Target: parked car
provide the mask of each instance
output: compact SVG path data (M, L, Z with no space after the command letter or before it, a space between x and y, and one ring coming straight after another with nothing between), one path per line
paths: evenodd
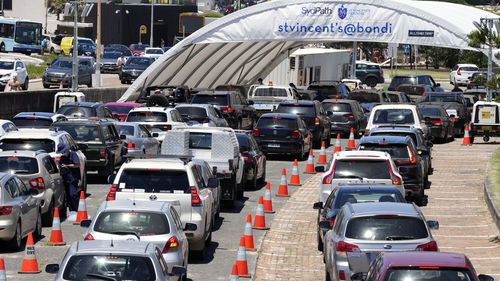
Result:
M60 121L65 121L68 119L64 115L55 113L47 112L22 112L15 115L12 119L13 123L15 124L17 128L24 129L32 129L37 128L44 129L48 129L52 123Z
M229 127L228 123L221 113L216 107L212 105L198 104L180 104L175 107L179 112L184 120L184 121L189 122L195 122L201 125L211 127Z
M324 97L324 99L333 99L338 97L342 98L346 98L350 92L350 89L344 83L335 81L321 81L315 82L310 83L306 90L316 91L319 95ZM317 99L320 101L322 100Z
M390 99L385 92L376 90L368 90L358 89L349 93L346 99L358 101L363 109L365 113L369 113L373 108L374 106L387 103L390 103Z
M49 88L52 86L56 86L71 87L72 81L72 58L68 57L60 57L53 60L48 66L45 72L42 77L42 83L44 88ZM93 68L83 64L81 58L79 58L78 85L85 85L88 87L92 87L92 75L94 72Z
M256 116L256 111L252 101L248 101L238 91L216 91L212 92L206 91L195 94L190 102L193 104L212 104L219 110L227 121L230 127L234 129L246 129L248 130L253 128Z
M144 52L144 50L150 45L146 44L131 44L129 47L130 51L132 52L133 56L141 56Z
M431 137L435 140L445 141L451 138L452 139L454 135L454 124L445 109L441 104L429 103L419 103L418 107L421 113L426 121L428 125Z
M124 144L127 148L127 152L126 156L129 157L151 155L157 155L160 149L159 142L149 130L143 125L137 123L125 122L115 122L115 126L118 132L119 137L126 136L125 142Z
M469 82L471 77L474 73L479 72L479 69L477 65L473 64L457 64L450 72L450 84L461 86L467 86Z
M250 132L246 131L236 131L236 135L238 140L239 146L239 150L244 160L244 176L247 184L247 188L252 189L256 189L258 183L266 183L266 158L265 154L261 151L257 142Z
M122 84L131 83L136 79L154 62L154 58L143 57L137 56L139 57L132 57L128 58L125 64L121 68L119 73L119 77Z
M144 57L148 57L156 59L160 57L165 52L160 48L152 47L148 47L144 49L144 53L143 55Z
M133 109L142 106L142 104L130 102L121 103L117 102L109 102L105 104L105 107L110 110L112 114L115 118L122 122L125 121L127 117L129 112Z
M40 200L40 209L42 216L42 223L46 226L52 226L55 208L59 209L62 217L66 217L66 199L65 186L56 163L50 155L44 151L41 150L37 151L6 151L0 152L0 173L11 173L16 174L19 179L29 188L38 190L38 194L33 196Z
M339 133L344 135L348 135L350 133L350 129L353 128L355 135L362 135L366 126L367 119L363 109L359 103L355 100L341 99L327 99L322 101L322 106L330 120L331 124L331 128L330 133L333 134Z
M157 139L162 142L166 132L174 127L179 126L187 126L179 112L175 108L155 107L138 107L131 110L126 118L126 122L131 122L138 123L145 126L147 128L153 133L157 133L158 135Z
M120 69L117 63L118 58L122 55L122 52L121 52L114 50L112 51L105 51L101 56L101 64L100 69L102 73L119 73Z
M389 91L396 91L399 86L403 84L419 85L423 84L431 87L433 92L444 91L440 84L435 82L431 75L425 74L404 74L402 75L397 75L392 78L390 84L388 88Z
M56 113L66 116L69 119L86 119L95 117L96 118L106 118L113 119L116 117L112 113L104 104L97 102L68 102L59 108Z
M351 280L352 273L367 272L370 262L376 258L378 253L388 251L394 252L423 251L438 251L438 246L431 233L430 229L439 229L438 221L427 221L419 208L412 204L375 202L377 203L349 204L344 205L338 213L333 229L326 232L324 240L324 252L326 263L326 272L331 280ZM325 229L329 228L329 222L324 222L319 226Z
M379 126L412 126L422 131L427 139L429 136L429 130L421 113L418 109L416 105L404 104L388 104L386 105L379 105L374 107L371 111L368 120L366 128L367 131Z
M380 64L375 63L367 61L356 61L356 67L355 74L357 79L361 80L363 84L365 84L370 87L374 87L378 84L384 83L384 79L383 70Z
M8 120L4 120L0 119L0 137L7 133L11 131L18 131L18 129L14 123Z
M22 60L18 59L14 59L2 58L0 61L0 91L4 90L9 80L15 75L17 79L21 85L22 90L28 90L29 82L29 78L26 66Z
M470 117L469 112L467 108L467 103L464 98L462 93L452 92L441 92L437 93L430 93L419 101L422 102L439 105L443 106L450 117L453 124L454 130L454 135L462 135L465 129L465 125L470 121Z
M261 116L252 132L252 133L260 147L266 156L273 153L284 154L291 154L299 160L303 160L309 151L313 146L313 137L307 126L300 116L294 114L278 113L269 113Z
M35 237L40 237L42 233L42 222L39 199L33 197L38 194L38 189L30 189L14 174L0 172L0 222L2 226L0 233L0 241L7 242L5 245L15 251L21 250L24 238L32 231Z

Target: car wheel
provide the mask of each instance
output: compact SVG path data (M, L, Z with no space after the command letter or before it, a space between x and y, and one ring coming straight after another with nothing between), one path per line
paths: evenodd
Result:
M48 89L50 88L50 85L48 84L43 84L43 88Z
M25 81L22 86L22 89L26 91L27 89L28 91L29 81L29 77L27 77L26 76Z
M323 249L323 242L321 238L319 230L320 231L322 230L318 229L317 233L317 237L318 251L321 251L322 253Z
M365 84L370 87L375 87L377 84L377 79L374 77L369 77L365 80Z
M16 252L21 250L22 244L22 240L21 227L21 223L18 221L16 228L16 230L12 239L7 245L9 246L9 248Z
M42 235L42 219L41 210L39 210L38 213L36 222L34 232L33 230L33 234L34 238L40 238Z
M54 204L55 200L52 196L48 211L44 214L43 214L42 218L43 226L50 227L52 226L54 213Z
M257 181L260 183L265 183L266 181L266 163L265 161L262 168L263 170L263 172L261 178Z

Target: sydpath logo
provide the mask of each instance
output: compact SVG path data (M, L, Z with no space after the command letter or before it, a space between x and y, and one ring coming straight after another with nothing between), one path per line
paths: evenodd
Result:
M333 15L333 9L329 7L323 7L318 6L314 7L301 7L300 11L301 15L306 16L329 16Z

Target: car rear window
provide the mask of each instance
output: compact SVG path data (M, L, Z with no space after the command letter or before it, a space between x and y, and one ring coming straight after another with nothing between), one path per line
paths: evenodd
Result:
M476 67L460 67L460 71L477 71L480 70Z
M236 134L239 145L240 151L241 152L249 151L250 149L250 141L249 136L244 133L240 133Z
M350 191L344 190L338 193L335 202L334 208L338 209L347 203L356 203L379 202L400 202L404 203L406 202L400 191L394 188L386 191L374 191L348 190Z
M256 127L261 128L282 128L293 129L297 129L297 122L295 119L279 118L259 118L258 122Z
M392 158L409 158L408 149L406 144L395 144L383 143L379 144L365 143L367 144L362 144L359 146L359 150L379 151L386 152L391 155Z
M210 133L202 133L190 132L189 137L189 148L194 149L206 149L210 150L212 146L212 134Z
M414 133L396 132L386 131L382 131L380 132L376 132L370 133L370 136L388 135L393 136L410 136L415 144L418 144L416 136Z
M58 130L65 131L70 134L75 141L79 142L98 143L102 143L102 140L98 125L87 125L67 124L63 124L57 125L57 122L55 126Z
M429 93L424 99L424 101L433 102L450 102L463 103L462 98L461 100L460 95L456 94L447 95L439 94L435 94Z
M406 85L400 84L402 85L398 86L396 90L399 91L404 92L410 95L417 95L422 96L426 91L425 85Z
M154 267L150 257L131 255L113 254L85 254L73 255L65 266L63 276L64 280L80 281L87 280L116 280L118 281L131 280L152 281L157 280Z
M35 174L39 172L37 159L33 157L11 156L0 156L0 171L5 173L10 172L15 172L15 174Z
M428 237L427 229L423 220L419 218L394 215L383 215L359 217L349 220L346 230L345 237L354 239L367 240L401 240L422 239Z
M313 117L317 115L316 114L315 107L312 105L304 105L286 104L282 104L278 106L278 108L274 111L277 113L286 113L295 114L301 116Z
M186 117L190 119L202 118L206 118L207 117L207 113L205 108L195 107L178 107L176 108L183 117Z
M415 122L412 110L408 109L379 109L374 112L373 124L414 124Z
M425 268L425 267L420 268L416 267L406 268L392 268L387 271L385 281L408 281L413 280L432 281L436 280L441 281L441 280L450 281L471 281L476 280L470 271L458 269L434 266Z
M57 113L60 114L70 117L82 118L95 117L97 114L95 108L77 106L73 106L71 105L67 106L65 105L58 109Z
M131 125L125 125L115 124L115 126L120 135L133 136L135 135L135 127Z
M143 112L138 111L134 112L130 112L127 117L126 121L129 122L168 122L168 118L166 113L162 112L157 112L145 111Z
M140 236L143 235L158 235L167 234L170 232L169 223L165 215L159 213L140 211L137 212L133 211L106 211L99 214L99 215L94 226L94 231L106 233L127 232L134 232Z
M183 170L165 170L152 168L150 169L124 169L120 177L119 181L121 188L130 189L140 189L145 191L143 192L166 193L172 193L178 191L182 191L185 193L190 193L190 187L187 173Z
M0 149L4 151L13 150L33 150L31 151L43 150L48 153L55 151L55 144L53 140L47 139L4 139L0 141Z
M417 84L416 82L416 78L414 77L394 77L391 81L389 88L392 89L396 89L399 85L406 84Z
M428 107L422 106L424 107L420 107L420 110L423 116L426 117L432 117L430 118L437 117L441 117L441 110L438 108L432 107Z
M106 107L114 113L121 114L127 114L135 107L133 106L120 106L110 105L106 105Z
M317 93L319 94L327 97L331 96L335 96L339 95L339 92L337 91L337 87L333 85L311 85L309 86L308 86L307 90L311 90L319 92Z
M286 89L280 88L256 88L253 94L254 97L287 97L288 95Z
M53 122L52 120L33 117L17 117L19 118L15 118L11 121L19 128L48 128Z
M322 103L322 105L325 110L325 111L340 112L352 112L351 105L347 103Z
M391 179L391 176L389 172L387 160L366 160L362 159L358 160L342 159L344 160L336 160L335 167L334 178L356 178L360 177L370 179Z
M366 92L352 92L348 95L348 99L355 100L359 102L360 103L380 103L382 102L379 94Z
M228 95L204 95L196 94L192 99L191 103L194 104L203 104L222 105L227 105L229 104Z

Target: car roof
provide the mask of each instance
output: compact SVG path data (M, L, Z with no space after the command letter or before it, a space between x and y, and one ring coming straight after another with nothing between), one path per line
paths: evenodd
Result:
M202 91L195 94L198 95L210 95L208 96L215 95L230 95L234 93L239 93L239 91L228 91L217 90L213 91Z
M397 186L383 185L378 185L374 184L376 185L344 185L346 186L341 185L335 188L337 192L348 191L356 192L363 191L371 191L375 192L386 191L400 192Z
M88 253L120 253L141 254L145 254L154 249L154 244L150 242L139 241L117 240L112 241L106 240L89 240L87 241L78 241L73 243L71 247L75 252L79 254Z
M389 267L410 267L429 266L433 266L453 268L468 268L467 263L468 265L467 258L464 254L460 253L431 252L427 251L410 251L408 252L382 252L380 257L384 260L384 264L385 264Z
M183 107L190 107L205 108L205 109L214 106L210 104L195 104L181 103L183 104L178 104L174 107L176 108Z
M380 105L375 105L377 106L373 107L372 112L379 109L416 109L416 105L410 104L382 104Z
M150 159L133 159L129 162L122 165L123 169L166 169L181 170L185 170L185 165L183 161L179 159L173 158L154 158Z
M56 137L63 134L68 134L64 131L40 130L38 129L22 129L24 130L16 131L11 131L2 136L3 139L17 139L21 138L32 139L49 138Z
M406 144L410 142L411 138L408 136L385 136L382 135L378 136L365 136L360 139L359 144L377 144L381 143L396 144Z
M457 64L457 66L461 67L465 67L464 66L466 67L469 66L476 67L477 69L478 66L474 64Z
M131 109L129 113L132 112L167 112L173 110L174 110L174 108L164 107L160 107L154 106L156 107L138 107Z
M26 117L35 116L39 118L44 118L51 119L55 114L56 113L48 112L20 112L13 117L15 118L22 117Z
M75 106L84 107L89 107L93 108L94 107L99 107L97 106L102 105L102 103L96 102L69 102L62 106L63 107Z
M143 104L132 102L109 102L105 104L105 106L109 105L114 106L143 106Z
M43 150L34 151L26 150L11 150L7 151L0 151L0 157L3 156L12 156L31 157L35 158L38 156L42 154L47 154L47 152Z
M296 119L300 118L299 116L295 114L285 113L265 113L267 114L263 114L260 118L277 118L292 119Z
M409 203L382 202L369 202L365 203L358 203L352 204L348 203L346 208L349 208L350 212L356 215L383 215L387 214L405 215L412 215L410 216L418 215L419 213L414 205Z
M419 107L436 108L440 109L443 108L442 103L443 102L422 102L417 105Z
M357 101L356 100L346 99L326 99L321 102L323 103L347 103L351 104L353 103L357 103Z
M102 123L114 123L112 122L116 120L103 119L92 117L91 117L87 119L78 119L59 121L52 124L58 125L63 124L85 125L98 125Z
M166 201L153 201L147 200L149 201L137 200L114 200L112 201L104 201L99 209L110 211L113 210L143 211L160 212L163 210L168 210L171 205L173 205L172 202Z
M141 124L134 122L122 122L116 121L112 123L116 124L114 125L117 126L124 126L122 125L137 127Z
M280 105L298 105L313 106L316 102L317 101L309 100L288 100L280 102Z
M370 134L372 132L401 132L416 133L420 130L416 128L408 126L399 126L396 125L392 126L381 126L375 127L370 130Z
M394 80L394 78L405 77L431 77L431 75L427 74L398 74L393 77Z
M388 153L380 151L359 151L355 150L353 151L341 151L334 154L334 158L338 160L351 159L372 159L376 160L380 159L385 160L391 157Z

